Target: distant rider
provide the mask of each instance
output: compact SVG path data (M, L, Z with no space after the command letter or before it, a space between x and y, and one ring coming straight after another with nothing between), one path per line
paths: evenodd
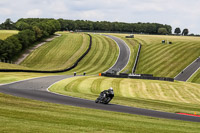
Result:
M114 92L112 87L111 87L107 90L105 90L100 93L101 99L102 100L107 97L110 97L110 101L114 96Z

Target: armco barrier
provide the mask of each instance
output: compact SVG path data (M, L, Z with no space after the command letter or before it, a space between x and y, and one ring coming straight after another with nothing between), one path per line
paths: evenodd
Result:
M140 74L141 76L152 77L154 76L151 74Z
M132 72L133 73L135 73L138 62L141 49L142 45L140 43L139 46L137 54L134 65Z
M142 76L129 76L129 78L138 79L143 79L156 80L169 81L174 82L174 79L173 78L161 77L156 77Z
M87 55L91 48L92 44L92 38L90 34L87 35L90 37L90 43L88 48L84 54L70 67L62 70L58 70L46 71L34 70L30 70L16 69L0 69L0 72L26 72L41 73L56 73L65 72L71 70L76 67L81 60Z
M128 78L139 79L143 79L156 80L169 81L174 82L174 78L160 77L153 77L153 75L145 74L140 74L144 76L130 76L127 74L121 73L118 75L114 75L110 73L102 73L101 76L111 77L118 78Z

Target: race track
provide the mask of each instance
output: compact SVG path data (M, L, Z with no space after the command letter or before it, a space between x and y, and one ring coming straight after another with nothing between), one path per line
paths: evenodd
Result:
M175 77L175 80L182 81L187 81L199 68L200 70L200 58L198 58L193 62L180 73Z
M66 76L53 76L43 77L27 80L0 86L0 92L3 93L26 98L48 102L68 105L82 107L88 108L105 110L110 111L120 112L132 114L142 115L155 117L171 119L182 120L187 121L200 122L200 118L199 117L180 115L180 114L161 112L157 111L138 108L111 104L106 105L104 104L97 104L93 101L77 98L70 97L52 93L47 90L48 87L54 83L58 81L63 79L72 77L73 76L69 76L65 75Z
M196 122L200 122L200 118L199 117L180 115L180 114L161 112L157 111L138 108L119 105L111 104L106 105L102 104L96 104L94 101L66 96L61 95L49 92L48 89L51 85L63 79L70 78L74 76L65 75L61 75L63 76L52 76L36 78L17 82L0 86L0 92L2 93L9 94L15 96L27 98L46 102L69 105L88 108L105 110L110 111L120 112L132 114L142 115L155 117L171 119L190 121ZM111 68L118 68L123 69L126 65L128 62L127 56L130 56L130 53L127 53L128 51L126 47L125 49L127 50L123 51L122 52L120 47L120 53L126 53L126 55L128 55L123 57L127 59L125 63L124 59L120 57L124 54L120 54L117 61L113 67ZM124 43L118 42L118 44L119 44L128 46L122 41Z
M114 40L117 44L119 48L119 56L115 64L110 68L108 68L110 69L106 71L111 73L113 69L114 70L118 72L120 72L128 63L130 56L131 52L130 54L130 50L127 44L122 40L116 37L109 35L104 35Z

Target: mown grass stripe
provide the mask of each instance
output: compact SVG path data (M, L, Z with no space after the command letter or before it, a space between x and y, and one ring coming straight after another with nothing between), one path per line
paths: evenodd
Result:
M76 34L64 33L66 34L62 34L62 36L53 40L52 42L49 42L37 49L26 58L21 64L25 66L32 68L30 69L34 69L43 70L41 69L49 70L64 69L71 66L80 56L81 54L85 52L85 50L88 46L89 40L88 42L89 38L87 35L83 34ZM79 51L79 55L77 55L77 51ZM80 51L79 49L82 47L82 48Z
M72 96L76 96L93 100L95 100L101 91L109 88L110 87L114 87L115 97L112 101L114 103L132 106L137 107L141 107L168 111L173 112L178 112L183 111L185 112L200 111L199 103L200 97L200 89L199 91L200 85L198 84L187 83L179 82L171 82L157 81L145 80L129 79L111 78L92 76L87 77L75 77L71 79L64 80L58 83L51 87L55 87L54 91L58 92ZM65 92L61 89L69 85Z
M189 63L184 61L187 60L193 60L194 57L189 55L187 51L184 52L183 51L182 54L177 54L176 53L176 58L171 59L173 60L168 60L168 61L170 65L168 66L163 66L165 65L161 66L160 65L160 70L164 70L169 73L165 76L171 75L171 73L175 73L177 68L175 67L178 66L180 67L178 68L182 68L183 71L185 65L189 65L185 63ZM184 55L188 57L187 59L182 58L182 55L183 53ZM155 72L160 73L155 70L154 72L157 73ZM161 73L162 75L162 72Z
M103 67L99 68L99 65L102 66L104 65L102 64L102 63L108 59L109 61L109 58L106 58L109 52L110 48L110 47L107 41L105 41L105 38L101 38L100 36L99 40L100 38L99 42L101 42L99 43L103 45L101 49L100 48L98 52L99 52L98 58L97 56L96 60L92 63L95 65L96 64L99 64L97 65L93 67L89 69L91 70L87 72L90 73L94 72L98 69L100 69L101 70L106 68ZM100 56L102 50L106 50L104 51L104 55L102 56ZM107 65L108 64L104 64L106 67ZM110 57L109 55L108 57Z
M101 55L100 57L101 53L99 50L101 50L105 47L102 45L98 45L98 48L97 46L94 52L94 54L91 54L96 56L91 56L92 58L91 62L90 60L90 65L87 65L87 67L82 68L86 70L89 69L90 72L92 68L93 69L91 66L98 63L99 61L102 57ZM101 40L100 43L98 44L101 44Z
M142 56L141 54L142 57L144 54L144 58L145 58L146 55L146 59L148 59L147 64L149 61L153 61L152 64L154 64L154 62L158 62L161 58L162 60L164 56L165 58L169 56L167 55L170 55L171 51L173 51L177 49L177 45L176 47L173 47L169 49L169 47L165 47L165 45L163 49L163 47L161 47L157 50L158 49L154 49L153 53L151 52L150 54L150 52L145 54L145 52ZM145 61L145 59L143 59L140 60ZM155 58L158 57L159 56L159 58ZM163 50L160 50L161 49ZM156 59L158 60L155 60Z
M91 50L86 57L87 58L85 58L80 62L78 67L73 70L78 72L82 71L83 73L86 67L90 67L91 65L91 63L87 63L91 61L92 61L93 57L97 55L95 55L96 53L96 52L98 49L99 48L98 43L96 40L96 37L91 36L93 37L93 44L91 48Z
M97 59L102 57L101 54L100 50L101 51L103 47L104 46L99 43L101 43L101 39L99 42L98 38L95 38L96 44L93 50L92 49L92 53L90 53L89 58L85 61L84 59L83 62L85 62L80 69L80 65L79 68L78 72L83 71L87 71L88 74L88 71L91 71L89 70L93 68L91 66L95 65L93 64L97 65L94 63Z
M188 37L183 38L183 37L163 36L154 36L139 35L135 36L136 40L146 40L146 45L144 42L144 45L141 51L141 55L139 61L138 68L135 73L146 73L153 74L156 76L162 76L173 77L178 73L191 62L191 61L199 56L199 53L200 47L197 42L198 38ZM170 45L166 44L161 44L161 40L165 39L163 38L168 38L165 40L169 40L173 42L174 43ZM183 61L186 63L181 63L181 61ZM180 63L182 64L180 65L176 65Z
M86 74L96 74L102 72L103 72L112 66L116 60L119 52L117 45L110 39L104 36L99 35L95 34L92 35L93 39L93 45L90 52L88 54L79 64L77 68L74 69L70 72L74 71L73 72L81 73L86 72Z
M195 72L197 73L194 73L192 77L189 77L191 78L187 81L191 82L198 83L200 84L200 67L198 71Z
M152 61L150 65L151 67L152 68L148 71L154 71L155 75L157 70L159 73L163 71L161 70L163 70L167 71L164 69L167 67L168 68L171 66L167 66L166 65L165 66L166 62L170 62L172 60L170 59L174 57L164 57L167 55L161 55L160 58L155 59L157 60ZM181 55L179 54L178 53L174 59L177 60L178 60ZM179 50L181 50L185 49L183 48L181 49ZM147 69L149 68L145 68L143 69ZM163 66L164 68L162 68ZM170 54L170 51L169 52ZM158 68L160 69L157 69Z

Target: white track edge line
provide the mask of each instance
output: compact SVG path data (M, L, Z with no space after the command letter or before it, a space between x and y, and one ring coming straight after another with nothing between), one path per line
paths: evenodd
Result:
M121 71L127 66L130 61L131 53L130 47L128 45L125 41L119 38L121 40L125 43L129 50L129 54L130 52L129 57L129 58L127 63Z
M129 50L129 54L130 52L129 57L127 64L118 72L121 72L128 64L130 59L131 53L130 48L126 43L125 41L117 37L115 38L117 38L124 42L128 48ZM117 62L121 53L120 52L120 48L117 42L113 39L105 35L103 35L113 40L117 45L119 49L119 55L114 65L107 70L105 72L112 68ZM111 34L110 36L112 36ZM113 37L115 37L114 35Z
M68 79L66 78L61 80L60 80L50 85L46 90L47 92L61 96L69 97L83 100L92 101L94 100L90 100L77 97L70 96L58 93L50 91L49 88L50 88L55 84L63 80ZM74 78L72 77L74 76L70 77L68 78Z
M195 62L198 58L196 59L184 69L178 74L174 77L174 79L181 74L181 72L185 70Z
M199 69L200 71L200 66L190 77L185 81L187 82Z
M113 39L105 35L102 35L114 41L115 43L116 44L117 44L119 50L119 54L114 64L109 68L105 71L103 73L107 72L107 71L113 67L117 62L119 58L121 53L120 50L119 44Z
M0 86L9 85L16 83L17 83L30 80L35 79L37 79L47 77L51 77L49 76L40 76L42 77L38 77L30 78L22 80L16 81L9 83L1 84ZM65 76L63 75L51 75L54 76Z

